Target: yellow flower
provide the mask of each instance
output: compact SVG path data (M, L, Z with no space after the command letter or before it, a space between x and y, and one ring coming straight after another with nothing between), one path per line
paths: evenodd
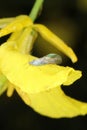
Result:
M54 46L66 55L73 61L71 62L76 62L77 60L77 58L75 54L72 49L65 44L62 40L53 33L46 27L44 25L38 24L33 24L33 23L30 18L26 15L20 15L15 18L11 19L12 18L7 18L7 20L5 19L4 21L2 18L0 21L1 24L0 25L2 28L0 31L0 37L1 37L10 33L17 32L16 35L20 35L20 31L26 28L30 30L31 29L33 29L40 33L43 38L48 41ZM3 27L5 23L5 21L6 20L6 23L5 27ZM15 35L14 36L15 38Z
M75 54L71 48L67 46L64 42L49 30L43 25L39 24L33 24L33 23L28 16L23 15L15 18L10 19L10 18L6 19L2 19L0 22L0 27L2 28L0 31L0 37L6 35L12 32L11 36L6 43L2 44L0 47L0 65L1 77L4 77L3 79L3 83L1 86L1 88L6 80L6 85L2 91L8 89L7 91L7 95L10 96L12 95L14 89L15 89L27 105L31 106L33 109L43 115L55 118L66 117L73 117L79 115L83 115L87 113L87 104L76 100L69 97L65 95L61 88L61 85L69 85L73 83L73 82L81 77L81 71L77 70L72 69L74 68L60 66L55 64L50 64L39 66L34 66L29 63L33 60L38 58L33 56L30 53L32 46L34 38L33 34L31 34L32 30L34 30L40 33L43 38L48 41L58 49L68 56L72 61L72 62L76 62L77 58Z
M36 58L29 54L30 55L23 54L19 52L18 51L16 48L16 43L10 41L3 44L0 48L0 59L1 63L0 65L0 69L4 75L5 75L12 85L12 86L9 87L14 87L18 93L27 105L31 106L32 108L41 114L43 114L43 115L55 118L66 117L71 117L79 115L83 115L87 113L87 104L76 100L69 97L64 94L61 88L61 85L69 85L73 83L73 82L81 77L81 72L77 70L76 72L73 68L49 64L49 65L36 66L32 66L29 62Z

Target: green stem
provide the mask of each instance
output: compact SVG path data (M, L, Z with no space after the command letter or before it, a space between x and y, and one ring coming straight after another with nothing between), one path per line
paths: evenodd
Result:
M44 0L36 0L32 9L29 15L29 16L32 20L34 22L37 17L38 14L42 6ZM30 54L30 52L33 47L34 41L36 40L37 36L37 32L36 31L32 29L30 36L32 40L30 40L29 46L30 44L29 48L30 47L28 51L29 51ZM27 45L27 44L26 43L26 45Z
M36 0L36 1L29 15L29 16L32 20L34 22L37 17L38 14L42 6L44 0Z

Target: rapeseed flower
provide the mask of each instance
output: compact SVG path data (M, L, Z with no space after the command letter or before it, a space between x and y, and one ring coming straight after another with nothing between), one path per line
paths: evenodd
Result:
M72 61L72 62L76 62L77 58L75 54L71 48L66 45L63 41L43 25L39 24L34 24L30 18L28 16L22 15L23 16L18 16L18 17L7 20L8 22L4 23L6 22L2 19L0 22L0 26L3 28L0 31L0 37L6 35L10 33L12 33L9 39L4 43L0 46L0 65L1 77L5 76L4 80L0 80L4 83L5 82L6 87L4 87L3 91L7 89L7 95L10 96L13 94L13 90L15 89L21 97L25 103L31 107L36 111L43 115L55 118L66 117L73 117L79 115L83 115L87 113L87 104L76 100L69 97L69 96L65 95L62 89L61 90L61 85L69 85L81 77L81 71L77 70L74 70L74 69L70 67L66 67L54 64L50 64L35 66L31 64L30 63L34 60L39 58L36 57L31 55L30 51L33 46L33 43L36 37L32 34L32 30L34 31L35 29L35 33L39 32L42 37L46 40L48 41L58 49L68 56Z
M77 60L77 58L75 54L72 49L65 44L62 40L49 30L48 28L41 24L34 24L30 18L28 17L30 16L24 15L19 15L21 16L16 16L18 17L14 18L14 20L10 22L10 18L6 18L8 19L7 20L9 19L9 22L4 26L6 27L3 27L5 23L5 22L2 18L0 21L1 25L0 25L2 28L0 32L0 37L1 37L14 32L18 32L14 35L14 36L14 38L15 40L15 37L17 37L19 36L15 36L16 35L21 35L19 34L23 29L28 28L28 30L32 30L32 29L40 33L40 34L44 39L48 41L59 50L69 57L72 61L72 62L76 62ZM12 38L11 40L13 40Z

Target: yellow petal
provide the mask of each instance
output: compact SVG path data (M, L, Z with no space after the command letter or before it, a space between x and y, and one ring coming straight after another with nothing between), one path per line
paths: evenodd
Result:
M12 96L15 89L13 85L8 81L7 86L8 84L7 91L7 96L10 97Z
M34 66L28 63L34 59L36 58L30 55L25 55L18 52L11 47L13 46L14 48L14 42L8 42L4 44L0 47L0 68L3 74L7 77L10 82L16 86L18 86L23 90L21 91L32 93L41 92L39 91L49 90L51 88L55 88L53 87L59 86L67 82L68 82L68 78L70 83L71 83L80 78L81 76L81 72L79 71L75 71L73 68L60 66L49 64L50 65ZM72 79L71 81L69 77L72 77ZM75 78L74 79L74 74L75 74ZM72 74L73 76L71 76Z
M22 99L26 104L30 106L31 102L29 96L30 95L25 92L21 90L21 88L15 86L15 89L18 93Z
M17 39L21 36L22 30L20 31L21 30L17 31L16 31L11 34L7 41L14 41L19 40Z
M32 30L32 28L30 27L26 27L28 28L25 28L22 32L20 37L16 40L18 48L18 50L24 54L29 54L31 52L33 45L34 42L37 37L37 33L36 32L34 36Z
M1 72L0 73L0 95L4 93L4 91L8 90L7 91L7 95L8 97L12 96L12 95L14 91L14 87L13 86Z
M10 37L7 41L15 41L17 43L16 46L18 49L18 51L24 54L28 54L31 53L32 48L35 40L36 40L37 36L37 32L34 32L34 29L33 32L31 27L28 27L20 31L13 32Z
M76 62L77 60L77 58L75 54L71 48L69 47L67 47L69 46L65 44L63 40L62 40L57 36L53 33L47 28L43 25L39 24L35 24L34 23L33 28L39 32L43 38L49 42L62 52L69 57L72 61L72 62Z
M0 72L0 96L7 88L7 80L5 76Z
M16 89L18 93L27 105L31 106L35 111L43 115L53 118L71 117L74 117L79 115L83 115L87 114L87 103L84 103L69 97L65 95L63 91L61 89L59 85L58 87L51 89L47 91L31 94L25 93L18 87L16 87Z
M10 33L21 30L22 29L25 27L26 27L32 24L32 22L30 18L26 15L20 15L16 17L14 21L9 24L4 28L1 30L0 31L0 37L1 37Z
M16 18L1 18L0 21L0 28L2 28L9 24L9 23L14 22L12 21Z

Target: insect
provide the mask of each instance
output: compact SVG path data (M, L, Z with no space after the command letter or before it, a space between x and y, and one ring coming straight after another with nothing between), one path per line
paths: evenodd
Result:
M62 57L60 55L53 53L51 53L47 55L40 58L34 60L30 62L30 64L36 66L48 64L61 64L62 62Z

